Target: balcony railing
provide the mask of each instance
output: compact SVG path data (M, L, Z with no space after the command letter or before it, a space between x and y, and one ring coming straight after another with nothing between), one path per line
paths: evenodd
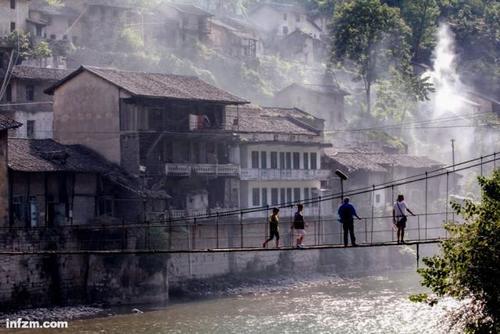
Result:
M175 176L189 176L193 174L205 175L224 176L238 176L240 172L239 166L231 164L166 164L165 169L166 175Z
M255 169L241 169L241 180L322 180L327 179L330 175L330 171L322 169Z

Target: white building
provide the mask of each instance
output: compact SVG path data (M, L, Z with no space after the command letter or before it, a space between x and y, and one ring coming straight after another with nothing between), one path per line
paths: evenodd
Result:
M300 6L292 4L265 3L261 3L252 8L249 13L249 19L253 24L261 29L265 33L281 37L286 36L298 29L310 35L315 38L320 38L322 32L319 26L309 18L305 9Z
M307 204L308 200L320 197L321 181L328 179L329 171L321 169L321 157L322 149L326 146L323 142L321 130L294 117L290 117L284 109L281 115L277 115L277 108L259 108L251 107L239 107L238 131L240 138L240 205L242 209L249 208L290 205L300 202L305 203L305 216L315 216L319 214L319 207L318 203ZM294 208L281 210L282 215L291 214ZM263 216L266 211L253 213L249 216Z

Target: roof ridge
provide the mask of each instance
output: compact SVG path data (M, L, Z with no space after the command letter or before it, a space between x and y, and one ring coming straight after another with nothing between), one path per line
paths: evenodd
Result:
M154 72L139 71L119 69L110 67L103 67L90 65L86 65L82 64L81 67L90 70L94 69L106 71L111 71L127 73L147 74L148 75L155 74L159 75L172 76L192 78L200 80L198 76L192 75L187 75L170 73Z

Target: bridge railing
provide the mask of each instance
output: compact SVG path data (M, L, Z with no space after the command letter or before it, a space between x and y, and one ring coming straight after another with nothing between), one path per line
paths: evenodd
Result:
M13 227L0 229L0 251L17 251L55 250L62 249L72 251L119 250L131 251L136 250L180 251L234 248L262 247L262 243L269 237L269 224L266 219L251 222L235 221L234 217L220 217L215 219L204 219L182 222L136 224L94 225L67 225L52 227L33 227L27 228ZM304 244L308 246L333 245L343 245L343 227L335 217L317 217L306 219L306 235ZM439 212L409 216L405 233L405 240L420 241L448 237L444 228L446 213ZM355 232L357 243L371 244L396 241L396 230L392 223L392 216L380 216L378 217L363 217L355 222ZM282 217L280 221L280 246L293 246L295 241L291 227L292 217ZM274 241L269 243L268 247L274 247ZM427 225L423 224L427 219Z

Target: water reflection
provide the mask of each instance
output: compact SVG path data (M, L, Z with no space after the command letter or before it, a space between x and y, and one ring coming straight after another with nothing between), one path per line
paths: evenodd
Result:
M97 319L84 320L71 322L69 330L57 333L106 333L113 334L136 333L152 334L165 333L341 333L399 333L448 333L447 329L442 320L446 310L459 305L451 299L432 308L426 305L413 303L407 299L409 294L422 291L418 284L418 276L412 272L406 272L360 278L310 277L294 281L274 281L271 285L242 289L239 295L182 303L174 303L165 309L139 314L129 314Z

